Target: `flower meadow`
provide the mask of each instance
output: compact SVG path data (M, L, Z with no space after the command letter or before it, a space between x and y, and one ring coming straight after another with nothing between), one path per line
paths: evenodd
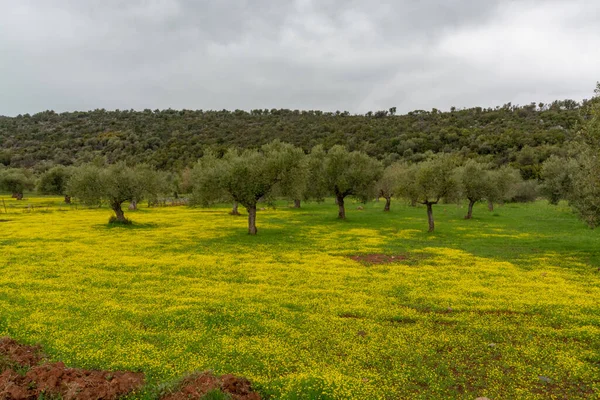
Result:
M77 368L144 371L152 389L195 371L211 370L218 374L231 373L247 377L266 399L473 399L480 396L492 399L579 399L600 397L600 232L589 230L563 205L552 207L543 202L501 205L489 213L484 205L476 205L473 220L464 220L465 207L448 204L436 206L436 233L427 234L425 209L394 202L390 213L383 213L383 203L372 202L359 211L356 204L348 208L348 220L337 220L334 201L306 204L294 210L285 201L258 213L258 236L246 235L246 217L231 216L227 205L205 209L181 207L144 208L125 214L135 222L130 226L108 226L109 209L62 205L59 198L33 197L20 202L6 198L0 216L0 334L28 344L41 343L50 357ZM374 264L353 260L351 256L384 254L396 257L391 263ZM151 398L153 389L135 396Z

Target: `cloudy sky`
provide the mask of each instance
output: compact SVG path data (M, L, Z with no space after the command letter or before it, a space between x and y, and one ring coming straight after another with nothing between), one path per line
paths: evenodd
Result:
M421 109L519 104L569 98L577 100L590 97L600 76L600 8L597 0L524 0L520 1L470 0L203 0L0 0L0 115L14 115L52 109L58 111L143 108L236 109L273 108L343 110L358 113L397 106L399 112Z

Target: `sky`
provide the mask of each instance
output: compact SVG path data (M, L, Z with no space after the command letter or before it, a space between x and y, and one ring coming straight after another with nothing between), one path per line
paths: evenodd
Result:
M237 109L280 108L361 113L397 107L399 113L417 110L500 106L509 102L520 105L566 99L580 100L592 97L596 83L600 78L600 7L597 0L420 0L84 0L0 0L0 116L54 110L58 112L97 109Z

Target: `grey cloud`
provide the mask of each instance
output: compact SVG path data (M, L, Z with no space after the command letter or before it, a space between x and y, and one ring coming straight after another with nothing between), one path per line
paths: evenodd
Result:
M0 114L9 115L53 109L59 111L104 108L185 108L222 109L285 108L366 111L397 106L399 111L470 106L486 106L570 98L578 100L591 95L600 63L600 21L593 0L538 1L420 1L306 0L286 1L264 0L231 0L215 1L171 0L25 0L18 2L0 1Z

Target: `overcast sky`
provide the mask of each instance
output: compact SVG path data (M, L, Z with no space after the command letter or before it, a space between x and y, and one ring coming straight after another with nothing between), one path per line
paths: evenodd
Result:
M597 0L530 1L460 0L295 0L0 0L0 115L14 115L52 109L56 111L88 110L97 108L118 109L239 109L272 108L342 110L358 113L397 106L399 112L421 109L519 104L568 98L579 100L592 96L596 81L600 80L600 6Z

